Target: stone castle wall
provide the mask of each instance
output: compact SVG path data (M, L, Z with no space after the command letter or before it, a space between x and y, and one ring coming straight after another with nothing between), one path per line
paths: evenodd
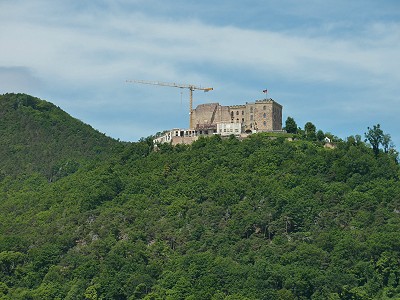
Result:
M187 129L182 129L176 128L166 132L161 136L156 137L153 141L155 144L160 143L170 143L174 145L179 144L190 144L198 139L198 137L206 135L210 136L217 134L224 136L234 135L242 139L249 134L257 132L282 131L282 106L270 98L240 105L228 106L222 106L218 103L200 104L192 112L192 116L193 128Z
M204 126L206 124L231 123L240 123L246 132L267 131L277 131L282 130L282 106L270 98L264 100L258 100L254 102L241 105L227 106L222 106L218 103L202 104L196 107L192 113L192 117L194 129Z
M193 125L195 129L197 125L211 124L215 124L223 122L230 122L229 107L225 106L222 106L218 103L211 103L207 104L203 104L199 105L193 110L192 115Z

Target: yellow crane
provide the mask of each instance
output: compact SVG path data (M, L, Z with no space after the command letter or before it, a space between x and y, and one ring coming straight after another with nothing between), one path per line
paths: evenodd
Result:
M193 91L196 90L203 90L204 92L208 92L214 89L212 88L204 88L189 84L182 84L163 82L156 81L136 80L126 80L127 83L136 83L154 85L164 86L173 87L184 89L189 89L190 93L189 112L189 116L190 118L189 123L190 129L193 129L193 122L192 118L193 106Z

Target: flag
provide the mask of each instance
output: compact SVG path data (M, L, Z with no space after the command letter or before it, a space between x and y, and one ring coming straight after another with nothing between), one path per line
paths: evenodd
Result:
M263 93L268 94L266 93L268 92L266 88L264 91L263 89Z

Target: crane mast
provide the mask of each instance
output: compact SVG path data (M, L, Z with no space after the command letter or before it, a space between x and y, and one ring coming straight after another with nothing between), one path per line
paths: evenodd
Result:
M193 129L193 122L192 118L193 106L193 91L196 90L203 90L205 93L214 89L212 87L204 88L189 84L181 84L164 82L156 81L136 80L126 80L127 83L134 83L145 84L163 86L174 87L184 89L189 89L190 93L189 110L189 123L190 129Z

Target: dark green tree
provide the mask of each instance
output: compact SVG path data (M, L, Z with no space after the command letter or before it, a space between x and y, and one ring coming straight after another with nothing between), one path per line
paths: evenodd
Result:
M383 130L380 128L380 124L376 124L372 128L368 127L368 132L364 133L365 137L365 142L369 142L372 147L373 151L376 157L379 153L379 148L381 144L385 153L388 153L391 148L393 148L393 147L390 134L384 134Z
M383 131L380 127L380 124L376 124L378 125L374 125L373 128L367 127L368 130L365 134L364 132L365 138L365 142L369 142L371 144L373 151L376 157L379 153L379 146L383 141L383 135L384 135Z
M288 117L285 123L285 129L288 133L292 133L296 134L297 132L297 125L295 121L292 117Z
M316 136L318 141L322 141L325 137L325 135L323 131L322 130L318 130Z
M305 134L308 139L310 139L314 140L316 137L316 127L313 123L309 122L307 122L304 127Z

